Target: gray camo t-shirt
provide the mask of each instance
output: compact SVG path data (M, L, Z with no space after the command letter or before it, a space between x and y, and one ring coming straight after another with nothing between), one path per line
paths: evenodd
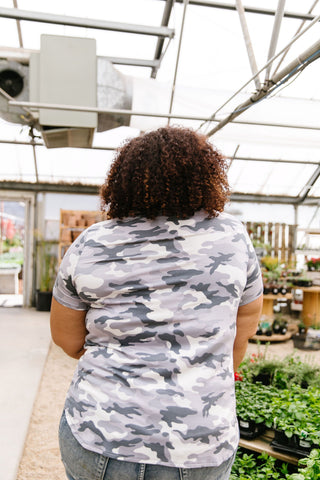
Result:
M219 465L233 455L237 447L239 438L235 407L234 381L232 352L236 328L237 307L255 300L262 292L261 274L254 250L243 224L232 216L224 213L210 220L202 210L187 220L169 219L162 217L152 220L141 218L114 219L95 224L83 232L68 250L62 261L54 289L54 297L61 305L78 310L87 310L86 327L88 331L85 344L86 351L79 361L66 400L65 409L67 420L75 437L84 448L120 460L189 468Z

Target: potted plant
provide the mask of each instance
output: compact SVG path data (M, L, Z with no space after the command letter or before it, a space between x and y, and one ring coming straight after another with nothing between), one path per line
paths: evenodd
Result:
M320 269L320 257L317 258L313 257L312 258L306 261L306 266L307 264L308 271L319 271Z
M58 262L56 253L53 250L57 242L53 241L38 240L37 247L37 256L39 271L39 287L36 291L36 309L40 311L50 311L52 296L52 292L57 272L57 266Z
M301 276L291 279L291 281L292 285L297 286L304 287L308 287L312 286L313 282L312 279L309 278L305 276L301 275Z

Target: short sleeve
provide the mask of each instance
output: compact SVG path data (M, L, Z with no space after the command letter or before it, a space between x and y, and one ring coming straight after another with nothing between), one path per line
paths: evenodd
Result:
M62 305L75 310L88 310L88 306L79 296L74 283L75 274L84 244L85 230L68 249L63 258L58 272L53 290L53 297Z
M263 283L260 265L255 252L254 248L250 239L246 231L245 231L248 253L247 276L247 281L240 302L240 306L245 305L257 299L263 292Z

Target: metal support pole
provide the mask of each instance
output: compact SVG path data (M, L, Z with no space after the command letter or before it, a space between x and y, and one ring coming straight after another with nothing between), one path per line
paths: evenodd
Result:
M238 12L244 38L246 46L250 64L252 73L254 76L254 82L258 91L261 87L260 81L258 75L258 68L256 62L252 45L248 28L245 17L245 11L242 4L242 0L236 0L236 7Z
M278 40L282 20L284 12L285 2L287 0L279 0L278 2L278 6L275 17L273 28L267 60L269 61L274 55L275 53ZM267 66L265 74L265 83L269 82L269 77L272 64L271 63Z
M169 109L169 113L171 116L172 111L173 103L175 92L176 82L180 56L182 41L183 34L185 22L186 11L189 1L190 0L184 0L184 6L182 20L180 32L178 48L175 67L173 83L172 87L171 94ZM168 117L168 126L170 123L170 117Z
M236 155L240 147L240 144L238 144L231 158L230 157L230 162L228 166L228 170L229 170L233 162L236 157Z
M32 144L33 154L34 164L36 180L37 184L39 181L38 168L37 163L37 159L35 146L36 145Z
M19 20L16 21L17 25L17 29L19 41L19 45L22 49L23 47L23 41L22 36L21 25ZM13 0L13 4L15 9L19 9L18 8L17 0Z

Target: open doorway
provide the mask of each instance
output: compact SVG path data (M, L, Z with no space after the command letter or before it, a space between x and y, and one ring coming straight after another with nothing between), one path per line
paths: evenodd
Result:
M0 195L0 307L15 307L30 306L33 276L32 259L33 219L33 206L34 204L33 195L23 194L19 197L15 194L7 192L5 195Z
M0 306L23 306L23 280L24 258L25 234L25 203L21 202L0 200Z

